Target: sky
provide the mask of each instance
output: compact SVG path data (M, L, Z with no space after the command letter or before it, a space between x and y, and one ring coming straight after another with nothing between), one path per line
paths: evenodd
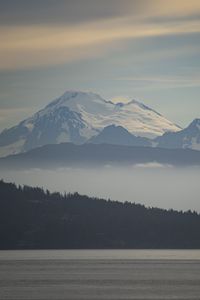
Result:
M0 0L0 131L7 127L11 127L40 109L69 89L92 91L98 93L107 100L113 100L120 99L125 101L136 99L155 109L172 121L183 127L187 126L194 118L200 117L200 0L194 0L93 0L31 0L6 1Z
M199 182L199 168L174 168L171 166L164 166L157 164L146 165L129 166L129 168L123 167L102 166L97 169L93 168L63 168L54 170L40 169L0 171L0 175L5 181L23 185L38 186L48 189L53 192L55 191L71 193L78 192L85 195L93 196L122 201L129 201L142 204L148 207L158 207L168 209L174 209L187 211L188 209L196 211L200 213L200 206L199 195L200 191Z

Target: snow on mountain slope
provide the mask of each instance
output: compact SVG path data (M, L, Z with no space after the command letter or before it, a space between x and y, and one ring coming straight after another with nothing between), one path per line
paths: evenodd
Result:
M161 115L141 103L134 100L126 104L121 103L115 104L110 101L106 101L100 96L91 92L68 91L60 97L50 103L43 109L36 113L31 117L21 122L17 126L4 130L0 135L0 156L21 152L47 144L66 142L71 142L79 144L84 142L99 133L105 127L112 124L123 127L136 136L153 137L161 135L165 132L171 131L174 132L180 130L178 126L169 121Z
M154 146L158 146L158 147L174 149L177 148L189 148L195 150L200 150L200 119L195 119L188 127L178 132L165 133L164 135L156 138L155 141Z

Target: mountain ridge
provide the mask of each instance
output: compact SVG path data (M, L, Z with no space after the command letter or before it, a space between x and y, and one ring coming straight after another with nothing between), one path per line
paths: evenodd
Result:
M166 133L159 137L158 137L153 141L155 141L155 145L154 146L173 149L182 148L189 148L195 150L200 150L200 119L196 118L185 128L184 129L177 132L171 133L173 132Z
M144 146L151 146L151 143L149 139L142 137L138 137L132 134L122 126L117 126L113 124L106 127L96 136L93 137L87 141L87 143L91 143L98 144L105 143L115 145Z
M49 169L69 167L88 167L111 166L125 166L130 167L140 165L157 164L163 166L200 166L200 151L197 151L189 149L171 149L147 147L104 144L84 144L78 145L70 143L63 143L59 144L46 145L27 151L28 152L8 156L4 158L0 158L0 169L24 169L39 168Z
M175 149L187 149L200 150L200 119L195 119L184 129L177 132L168 132L152 140L147 138L137 137L129 132L123 127L114 125L110 125L106 127L98 134L87 141L93 143L98 144L103 143L119 145L144 146L158 147L162 148Z
M106 126L113 124L123 127L136 136L149 136L154 137L162 134L167 131L177 131L181 128L169 121L161 115L150 108L135 100L133 100L126 104L115 104L110 101L107 101L97 94L91 92L71 91L67 91L60 97L58 97L32 116L22 121L17 125L3 131L0 135L0 156L4 156L17 153L22 152L47 144L64 142L83 143L100 132Z

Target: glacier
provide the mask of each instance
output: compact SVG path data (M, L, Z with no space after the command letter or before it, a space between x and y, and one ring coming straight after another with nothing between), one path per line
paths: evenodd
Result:
M81 144L97 135L106 127L113 124L124 128L132 134L136 136L147 137L152 139L167 132L176 132L182 130L179 126L173 123L157 112L138 101L134 100L127 103L117 103L104 99L98 94L91 92L70 90L51 102L43 109L37 112L32 116L24 120L17 125L8 129L3 130L0 134L0 156L4 156L23 152L41 146L48 144L55 144L63 142L71 142L77 144Z

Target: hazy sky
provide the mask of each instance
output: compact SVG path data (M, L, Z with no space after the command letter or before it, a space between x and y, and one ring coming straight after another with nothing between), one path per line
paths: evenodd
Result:
M200 168L176 168L156 165L150 165L126 168L122 168L103 166L97 169L75 168L71 168L51 170L42 170L36 169L17 171L0 171L0 176L6 181L18 184L26 184L32 186L39 186L47 188L51 191L70 192L77 192L87 195L122 201L129 201L143 204L147 206L151 206L170 209L185 210L191 209L200 212L200 205L199 196L200 192L199 179Z
M137 99L157 110L176 123L185 126L193 119L200 116L200 0L194 0L65 0L36 0L0 1L0 130L12 125L36 111L68 89L91 90L96 92L109 99L117 97L125 97Z

